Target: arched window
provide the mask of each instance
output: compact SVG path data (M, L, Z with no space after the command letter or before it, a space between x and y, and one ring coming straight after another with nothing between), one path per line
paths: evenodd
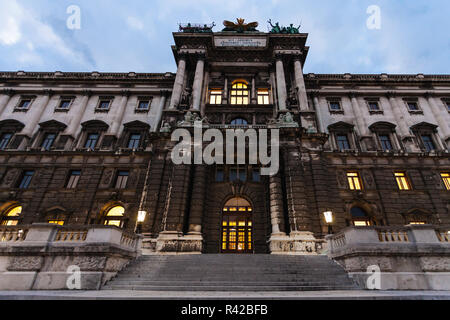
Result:
M253 253L253 241L252 237L253 233L253 224L252 217L253 209L250 203L246 200L242 198L233 198L226 203L223 209L222 222L222 253Z
M240 118L237 118L231 121L231 125L240 126L244 126L248 125L248 121L244 119Z
M371 226L372 224L371 220L369 216L365 210L359 207L354 207L351 209L352 221L354 226Z
M249 103L249 96L248 85L246 82L242 81L236 81L236 82L232 84L231 97L231 104L234 105L248 105Z
M17 206L8 210L6 214L3 216L1 221L1 225L8 226L14 226L18 225L21 213L22 213L22 206Z
M124 220L125 208L121 206L116 206L110 209L109 209L105 217L104 221L104 225L109 226L115 226L121 228L124 226Z

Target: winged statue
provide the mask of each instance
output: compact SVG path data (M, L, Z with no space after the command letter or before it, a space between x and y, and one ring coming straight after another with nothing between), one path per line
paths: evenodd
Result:
M225 27L226 28L222 31L235 31L240 32L255 31L258 26L258 22L254 22L246 24L245 19L241 18L237 18L237 23L225 20L223 23Z

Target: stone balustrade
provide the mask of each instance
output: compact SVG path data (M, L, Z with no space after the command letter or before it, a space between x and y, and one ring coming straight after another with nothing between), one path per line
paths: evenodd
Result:
M327 236L329 256L345 268L348 273L363 287L368 287L366 282L374 280L372 270L380 270L380 289L385 290L450 290L450 227L437 227L430 225L412 225L403 227L351 227L343 230L338 234Z
M67 285L71 280L77 289L88 290L97 290L113 277L129 263L141 254L142 237L122 230L116 227L98 226L92 226L66 227L48 224L34 224L30 226L0 226L0 290L56 290L73 289ZM79 270L80 279L78 288L74 275Z

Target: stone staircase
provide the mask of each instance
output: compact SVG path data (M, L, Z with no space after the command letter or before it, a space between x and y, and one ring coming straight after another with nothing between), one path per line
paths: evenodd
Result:
M325 256L289 256L267 255L179 255L175 256L163 255L153 255L151 256L142 256L132 263L115 278L104 286L103 290L170 291L289 291L355 290L360 289L340 266Z

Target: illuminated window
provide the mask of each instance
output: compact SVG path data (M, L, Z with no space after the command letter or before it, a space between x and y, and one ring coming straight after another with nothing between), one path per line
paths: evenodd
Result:
M249 95L248 86L246 83L242 82L237 82L232 85L231 96L231 104L234 105L248 105L249 103Z
M349 172L347 174L350 190L362 190L362 183L360 178L359 173L355 172Z
M1 224L1 225L6 226L14 226L18 225L19 219L22 212L22 206L18 206L9 210L2 219Z
M450 191L450 173L442 173L441 176L445 185L446 189Z
M52 220L48 221L49 224L53 224L63 226L65 222L64 220Z
M371 226L372 224L368 215L366 211L363 209L359 207L353 207L351 210L352 220L354 226L360 227L364 227Z
M210 92L210 104L217 105L223 104L222 103L222 90L218 89L212 89Z
M268 89L258 89L257 97L258 99L258 104L261 105L266 105L270 104L270 100L269 91Z
M401 190L411 190L411 188L410 184L406 175L406 173L402 172L397 172L394 174L399 188Z
M125 209L121 206L118 206L111 208L106 215L104 225L111 226L115 226L121 228L123 225L123 218L125 213Z
M251 212L252 212L250 203L246 200L242 198L233 198L226 203L223 210L222 235L222 252L227 253L233 253L252 252L252 217Z

